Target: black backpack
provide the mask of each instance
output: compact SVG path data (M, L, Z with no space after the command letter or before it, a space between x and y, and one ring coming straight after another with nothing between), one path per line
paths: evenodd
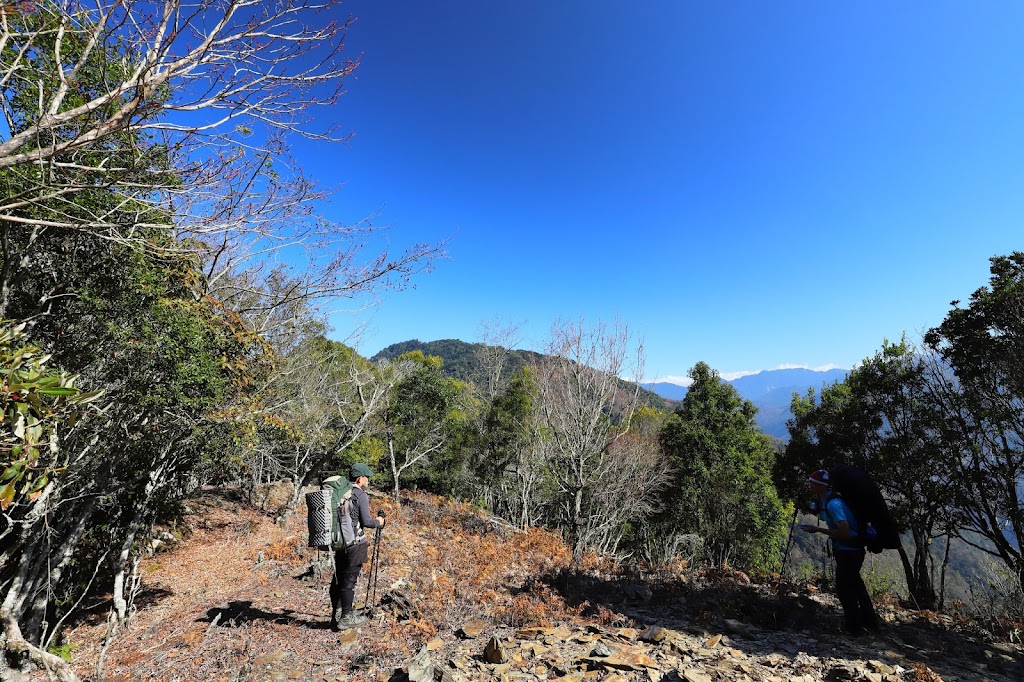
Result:
M867 550L873 553L879 553L886 549L898 549L901 544L898 530L881 491L867 472L850 464L840 464L829 470L829 475L832 491L843 499L850 508L857 522L858 530L858 537L854 539L864 545Z

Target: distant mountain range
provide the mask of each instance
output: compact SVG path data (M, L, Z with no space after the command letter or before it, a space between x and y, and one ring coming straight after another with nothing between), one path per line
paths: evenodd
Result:
M758 407L757 421L763 432L784 441L790 438L785 424L791 416L789 408L793 392L805 394L810 386L819 391L822 385L844 380L849 370L837 369L822 371L803 369L766 370L756 374L741 377L730 382L740 394ZM470 343L455 339L428 341L410 340L390 345L373 356L372 361L389 360L411 351L419 350L428 355L441 357L445 374L461 381L480 382L485 371L481 361L482 344ZM664 410L672 410L677 402L685 398L687 387L667 382L642 383L642 402ZM541 355L531 351L513 350L507 359L506 373L511 373L523 365L536 361Z
M823 385L828 385L845 380L849 370L835 369L824 371L796 368L792 369L768 370L738 378L730 382L737 390L741 396L755 404L759 409L756 420L766 434L787 441L789 437L786 423L792 416L789 409L793 393L805 394L812 386L818 393ZM676 401L684 399L688 388L676 384L665 382L640 384L645 388L669 400Z

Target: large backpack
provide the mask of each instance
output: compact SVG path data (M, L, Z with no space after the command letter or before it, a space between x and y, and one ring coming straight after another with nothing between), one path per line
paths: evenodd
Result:
M853 539L864 545L867 550L878 554L885 549L898 549L901 545L898 529L890 513L886 502L879 488L867 472L850 464L840 464L829 470L829 475L832 491L844 500L851 510L858 524L858 537Z
M322 481L322 490L307 493L306 497L308 514L309 546L329 547L335 550L346 548L361 541L365 541L365 535L361 526L352 519L355 506L352 494L353 486L346 477L333 476Z

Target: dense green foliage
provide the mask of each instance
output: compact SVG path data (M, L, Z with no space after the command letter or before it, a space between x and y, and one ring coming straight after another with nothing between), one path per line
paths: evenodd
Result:
M806 493L804 479L810 470L842 463L851 463L871 473L885 493L894 517L914 542L914 558L905 566L908 590L922 608L934 608L940 599L934 584L936 558L931 553L933 540L949 532L951 483L944 473L951 454L944 450L940 432L942 416L930 396L925 365L905 340L898 344L885 343L875 356L865 359L844 381L822 389L820 400L812 393L794 398L792 409L795 416L790 425L792 437L778 466L778 482L794 498Z
M203 275L200 261L159 255L179 250L170 232L171 216L146 193L162 183L173 182L163 149L128 128L54 157L49 165L15 165L0 172L6 203L0 226L0 308L6 317L24 322L25 339L50 355L53 368L76 375L82 389L102 393L101 409L86 414L61 434L60 466L32 499L18 500L0 524L0 581L5 587L2 617L32 641L43 641L98 575L114 581L114 609L122 621L133 593L125 590L153 523L175 517L179 498L239 453L231 451L233 425L217 417L265 372L263 345L237 318L213 300L195 293ZM14 18L36 32L36 49L26 52L36 73L29 79L14 77L4 98L16 132L45 114L37 106L38 87L59 88L53 51L44 42L58 36L59 16L43 10ZM94 49L77 74L77 88L61 101L64 109L78 106L130 67L117 43ZM47 135L72 138L110 113L101 107L69 120L67 125L48 129ZM64 23L62 49L68 59L76 59L88 48L75 28ZM103 229L88 229L99 214L107 224L122 225L143 248L132 248ZM10 63L20 46L8 42L0 59ZM61 140L36 138L32 142L49 146Z
M933 397L943 415L944 447L953 452L948 471L953 478L952 494L962 527L988 541L983 545L973 541L970 534L961 534L962 539L999 558L1024 589L1024 505L1020 499L1024 490L1024 251L991 259L990 284L972 293L968 307L962 309L957 301L942 324L925 334L925 343L942 358L943 366L932 365L930 377Z
M90 590L110 592L114 621L123 623L138 585L136 568L156 524L177 520L182 498L205 483L254 486L284 478L295 482L295 499L325 466L342 471L355 461L370 463L397 498L407 485L475 502L518 526L545 524L562 530L579 560L588 550L769 570L778 566L788 513L778 496L801 497L807 470L846 461L865 467L879 480L916 550L905 563L908 587L921 606L941 606L941 569L932 549L955 536L996 557L1021 585L1024 581L1024 289L1024 252L992 259L992 278L924 338L930 353L888 342L842 382L793 400L790 442L777 463L777 445L756 428L756 409L703 362L691 368L692 387L670 415L663 398L621 379L628 335L575 323L556 330L549 355L452 340L395 343L369 361L329 335L311 292L320 290L276 267L250 269L234 281L214 264L229 248L177 239L172 202L157 200L161 188L182 182L168 150L129 124L46 160L0 169L0 358L4 371L0 464L0 629L43 645ZM4 96L11 133L26 129L45 115L37 103L61 85L54 42L61 30L63 58L71 64L90 49L77 20L61 23L50 2L40 10L4 16L12 27L36 32L33 50L11 40L0 46L0 70L10 71ZM114 33L85 59L57 113L79 106L124 77L136 58ZM113 100L43 132L20 152L70 139L108 120L121 104ZM331 270L321 280L366 283L366 269L353 274ZM175 94L162 88L143 99L157 104ZM231 295L215 298L212 272ZM245 203L232 189L225 201Z
M903 557L909 594L922 607L941 606L949 552L934 557L933 547L949 548L943 537L951 536L997 559L1017 584L1018 594L1024 585L1024 559L1019 545L1024 531L1024 513L1020 501L1024 483L1024 348L1024 252L992 259L990 284L973 293L967 308L956 302L941 325L925 333L926 350L915 350L904 340L897 344L884 343L880 351L850 373L846 381L794 400L790 442L775 474L779 487L791 494L799 494L801 472L846 461L869 470L884 491L896 518L914 544L913 558Z
M28 340L49 352L53 366L78 375L81 388L102 392L102 409L80 420L63 436L63 472L51 479L38 511L33 503L18 510L13 523L4 523L0 548L5 557L24 559L4 562L3 580L33 586L40 580L56 595L74 595L91 572L71 569L96 560L116 574L126 568L117 558L133 547L153 523L175 512L175 501L211 469L220 469L231 453L221 448L233 428L215 417L216 412L232 402L262 370L257 340L209 301L192 297L188 282L197 275L194 265L184 261L164 261L81 232L50 228L31 235L22 230L4 235L8 263L31 262L31 275L12 267L7 313L15 319L32 321L25 329ZM21 604L23 625L31 634L46 621L55 622L46 605L27 600Z
M444 461L448 442L457 417L453 412L459 397L459 384L441 372L442 362L440 358L425 355L420 351L412 351L401 356L396 378L386 407L382 412L380 422L392 488L397 500L403 474L409 469L409 475L422 479L430 477L428 466L432 460Z
M535 433L537 391L535 373L526 366L515 372L506 386L485 409L483 425L477 456L473 462L474 472L481 481L490 484L497 482L500 477L518 458L520 453L529 446L529 442Z
M756 408L705 364L699 362L688 374L693 382L680 407L669 417L660 433L660 439L674 466L674 480L667 492L666 508L661 522L671 532L697 534L703 541L702 554L715 564L730 564L768 569L778 564L787 517L770 478L776 452L770 439L759 431L754 420Z
M4 367L4 378L0 393L3 415L3 426L0 430L0 508L16 516L37 500L54 475L65 466L61 454L61 441L68 428L79 416L79 409L97 397L98 393L84 393L75 386L75 377L50 369L47 365L51 358L37 348L24 343L24 325L4 323L0 327L0 367Z

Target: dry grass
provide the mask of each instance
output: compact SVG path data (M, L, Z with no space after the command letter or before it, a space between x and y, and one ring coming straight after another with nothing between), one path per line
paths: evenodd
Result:
M387 511L388 526L380 535L377 595L403 593L415 608L401 617L382 609L360 630L335 634L328 629L330 557L306 547L305 510L300 505L279 527L264 513L218 494L208 493L188 503L192 512L181 529L187 540L142 562L143 592L129 627L108 649L103 680L332 680L386 680L424 645L455 649L459 628L478 618L493 630L566 624L633 625L618 609L624 593L635 592L643 603L675 605L685 596L688 621L711 629L724 617L771 628L770 620L789 609L808 622L793 627L825 632L820 619L838 619L838 610L789 594L793 589L810 596L812 586L760 585L734 569L698 570L679 567L660 576L624 573L606 559L588 555L579 570L569 570L571 554L557 534L537 528L521 534L489 519L471 507L423 494L409 494L400 508L388 499L374 499L370 507ZM75 669L91 680L104 633L103 622L82 623L69 633ZM954 650L960 636L948 629L949 616L928 620L928 614L916 614L927 630L906 625L900 635L946 643L944 649ZM940 676L921 663L910 673L922 682L938 682ZM357 587L357 603L365 597L368 569ZM879 603L879 609L895 612L895 606ZM781 630L779 640L785 643L790 635Z
M393 587L412 597L420 615L403 621L384 617L360 629L356 643L339 647L339 635L328 630L330 565L329 556L306 547L305 511L301 504L280 527L259 511L209 492L188 504L193 512L186 520L188 540L170 551L158 553L142 562L143 606L107 653L103 672L108 680L227 680L262 679L266 670L282 670L300 679L346 677L355 669L366 680L399 666L424 643L440 635L449 637L471 617L517 626L578 618L578 612L543 584L521 589L534 576L568 566L571 552L555 534L537 528L520 534L493 524L469 506L414 493L400 508L388 499L374 499L372 506L386 509L388 522L379 547L378 596ZM76 645L73 664L82 676L91 676L101 645L104 625L86 622L69 633L68 640ZM357 603L365 597L368 564L357 588Z

